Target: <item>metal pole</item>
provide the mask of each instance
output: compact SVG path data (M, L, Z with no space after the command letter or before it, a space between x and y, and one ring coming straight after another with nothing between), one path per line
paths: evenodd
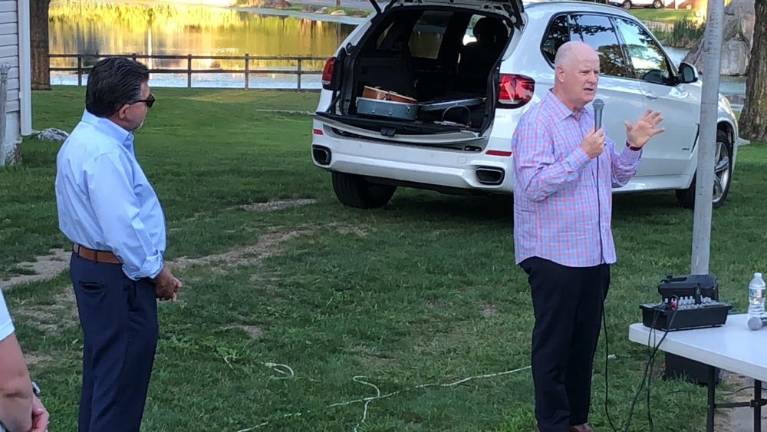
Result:
M759 380L755 380L754 390L755 392L753 410L754 428L754 432L761 432L761 417L762 395L762 382Z
M716 377L716 373L717 369L712 366L708 366L707 374L708 376L708 382L707 384L708 388L707 397L708 401L707 414L707 419L706 432L714 432L715 407L716 407L715 399Z
M691 274L709 274L709 268L714 168L714 159L716 139L718 104L718 95L720 72L724 7L723 0L708 0L708 14L703 45L703 64L704 68L700 118L700 132L697 163L692 252L691 269Z
M249 71L250 63L250 57L248 53L246 53L245 56L245 70L244 74L245 82L245 89L249 89L249 75L250 69Z

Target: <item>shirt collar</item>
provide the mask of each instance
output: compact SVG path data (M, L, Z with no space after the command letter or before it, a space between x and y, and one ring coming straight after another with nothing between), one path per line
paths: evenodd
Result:
M121 127L107 118L97 116L85 110L82 117L81 121L95 127L102 132L113 138L127 148L132 150L134 137L133 133Z
M557 120L565 120L568 116L572 116L576 121L580 120L581 116L587 113L588 108L586 107L576 111L574 111L569 108L554 94L553 89L550 89L546 97L547 104L549 105L556 116Z

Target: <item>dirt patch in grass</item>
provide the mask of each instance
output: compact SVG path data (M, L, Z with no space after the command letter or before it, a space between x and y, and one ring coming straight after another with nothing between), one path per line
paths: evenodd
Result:
M274 255L278 244L308 233L308 231L299 230L295 231L271 233L262 236L256 244L239 248L220 254L196 258L181 257L171 262L176 269L200 265L246 265L253 264L266 257ZM17 265L32 274L27 274L15 276L0 281L0 288L5 289L22 284L39 282L55 278L62 272L68 270L70 251L62 249L52 249L48 255L36 257L35 262L24 262ZM261 210L252 211L272 211L292 206L312 204L317 200L292 200L290 201L274 201L264 204ZM74 297L69 287L67 291L71 297L69 303L73 304Z
M368 233L366 229L360 226L339 226L335 229L339 234L346 235L353 235L358 237L363 238L367 237Z
M78 325L78 315L74 293L70 286L67 286L59 290L59 293L54 296L52 304L44 304L29 306L22 306L15 309L12 313L16 319L48 334L59 334L63 328Z
M28 367L34 367L43 363L47 363L52 361L53 359L52 357L47 355L28 352L24 352L24 358L26 363Z
M286 209L314 204L318 201L315 199L293 199L291 200L277 200L260 203L249 204L240 206L241 209L253 212L267 212L278 211Z
M256 244L233 249L224 253L195 258L182 257L172 261L171 265L174 269L182 269L194 266L208 266L212 265L231 266L253 265L263 259L276 254L279 250L279 244L309 233L309 231L301 230L295 231L270 233L261 236Z
M496 307L497 306L489 304L491 305L483 305L480 312L482 316L486 318L490 318L496 316L498 312Z
M20 268L31 274L16 275L4 280L0 281L0 288L5 289L17 285L48 280L57 276L68 268L71 251L61 249L51 249L47 255L36 257L35 262L24 262L17 265Z

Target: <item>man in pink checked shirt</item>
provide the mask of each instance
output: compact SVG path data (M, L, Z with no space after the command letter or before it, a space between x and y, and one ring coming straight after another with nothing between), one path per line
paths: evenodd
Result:
M594 111L589 104L596 96L600 70L599 56L591 47L581 42L567 42L560 47L555 58L555 85L542 101L522 116L512 140L515 181L514 196L514 232L516 261L529 276L535 320L532 338L532 372L535 390L535 414L540 432L587 432L592 430L588 424L593 361L601 324L603 305L610 282L610 265L617 261L611 229L612 187L624 185L635 173L644 147L651 138L663 131L659 126L662 121L660 113L648 111L635 123L626 122L627 142L617 145L606 136L603 129L594 130Z

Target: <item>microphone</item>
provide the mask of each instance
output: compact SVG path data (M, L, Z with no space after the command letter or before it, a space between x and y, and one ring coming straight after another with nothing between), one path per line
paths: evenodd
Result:
M757 317L758 316L753 316L748 319L747 324L750 330L758 330L762 328L763 327L767 326L767 316Z
M602 114L604 106L604 102L600 99L595 99L593 102L594 114L594 118L595 130L599 130L602 126Z

